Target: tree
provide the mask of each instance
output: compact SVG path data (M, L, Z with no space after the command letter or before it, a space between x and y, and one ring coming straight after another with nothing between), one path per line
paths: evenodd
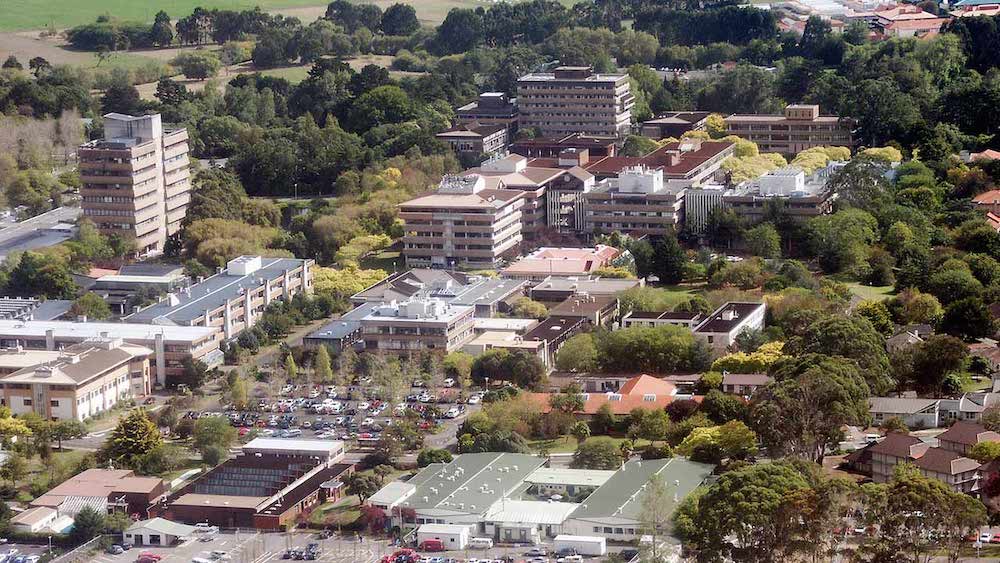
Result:
M675 508L674 500L667 485L659 474L653 474L645 485L640 507L639 519L644 533L652 536L652 561L658 561L657 552L660 537L667 529Z
M74 519L71 535L75 543L81 544L103 533L105 528L106 522L105 515L97 509L90 505L85 505L76 515Z
M790 454L818 462L822 460L828 447L836 445L842 438L841 427L845 425L867 425L870 418L868 407L869 388L855 363L844 358L827 357L817 354L807 354L780 362L772 371L775 382L756 393L750 405L750 425L761 437L763 442L772 452Z
M980 442L971 449L969 457L978 461L983 464L1000 458L1000 442Z
M611 407L608 403L603 403L598 409L594 417L593 424L596 433L601 434L608 434L616 427L616 419Z
M10 273L6 285L5 294L15 296L30 296L43 297L51 299L70 299L76 297L77 287L70 274L68 267L58 258L33 252L27 252L22 255L20 260Z
M902 418L898 416L892 416L884 421L880 426L880 429L887 434L891 432L906 434L910 431Z
M379 485L382 486L386 477L392 474L393 468L391 465L381 464L374 467L372 471L379 480Z
M29 59L29 68L37 78L46 73L52 70L52 66L45 58L38 56Z
M361 504L381 488L378 478L374 474L360 473L355 472L346 477L344 481L347 486L347 490L348 494L357 495Z
M91 292L87 292L75 300L69 311L70 314L76 317L85 317L90 321L99 321L107 319L111 316L111 311L109 306L105 300L96 294Z
M598 367L598 353L594 336L589 333L581 333L570 338L559 348L556 359L556 366L559 371L592 372Z
M585 421L578 421L570 428L570 434L578 441L578 445L582 445L591 436L590 427Z
M677 284L683 280L687 258L685 253L674 236L666 235L661 238L654 248L653 264L652 273L656 275L662 284Z
M638 135L629 135L626 139L620 152L621 156L636 157L644 156L660 147L654 140L644 136Z
M944 332L967 341L972 341L980 338L992 336L996 330L996 323L992 317L986 304L979 297L970 297L950 303L946 308L940 324L940 329Z
M708 560L761 561L775 561L787 559L783 555L791 546L785 519L779 517L786 502L792 495L806 491L810 487L803 475L786 464L768 463L755 465L724 473L699 499L697 512L694 521L696 532L695 542L700 549L700 555Z
M216 466L226 459L228 452L227 448L217 445L210 445L201 449L200 452L204 463L210 466Z
M203 453L208 447L215 446L227 448L237 439L237 432L225 417L209 417L205 418L199 418L195 423L193 434L193 448Z
M55 422L52 429L52 438L56 440L59 450L62 450L62 440L80 438L87 434L87 428L85 424L75 419L60 420Z
M213 53L205 51L189 51L181 54L171 60L171 64L179 68L182 74L191 79L203 80L215 76L221 68L221 63L218 57Z
M411 34L419 29L419 24L414 7L412 5L398 3L388 7L382 15L380 27L383 33L387 35L394 35L405 36Z
M7 69L23 70L23 67L14 54L10 54L4 62L0 68Z
M174 376L167 380L168 387L176 387L179 385L187 385L190 390L196 390L201 387L208 375L208 369L204 362L189 357L184 359L182 363L182 372L180 376Z
M781 254L781 242L780 235L771 223L763 223L744 232L744 239L751 254L764 258L778 258Z
M746 418L747 414L747 407L745 402L739 397L725 393L717 389L711 389L704 397L699 410L707 415L711 420L717 424L721 424L735 420L742 420Z
M595 469L610 470L619 469L621 462L621 453L615 441L606 437L598 437L581 444L577 447L570 467L584 469Z
M471 382L470 378L472 367L474 360L471 355L460 351L455 351L446 355L442 363L442 368L446 377L454 380L459 383L462 388L467 388Z
M437 28L433 42L436 52L443 54L463 53L471 50L483 40L484 30L484 17L474 9L451 8L441 25Z
M158 428L149 418L145 410L141 409L134 409L121 419L102 448L102 458L112 461L116 466L133 468L138 465L142 457L160 445L162 441Z
M142 101L138 91L134 86L127 82L116 80L105 91L101 101L101 112L108 113L116 112L131 115L137 114L141 110Z
M513 316L520 318L533 318L538 320L542 320L548 317L549 313L545 305L539 302L533 300L526 296L521 296L514 300L511 312Z
M453 459L451 453L445 449L424 449L418 454L417 459L418 467L425 467L433 463L450 463Z
M297 379L297 375L298 373L296 363L290 351L285 357L284 364L286 375L289 380L293 380Z
M331 364L331 360L327 346L321 345L317 350L314 361L315 373L316 379L321 382L333 382L333 374Z
M932 295L913 288L907 288L885 302L895 322L902 325L915 324L925 324L936 325L941 319L944 313L941 303Z
M26 459L21 455L16 452L10 452L2 464L0 464L0 478L9 482L11 487L16 487L17 482L26 477L28 470L28 464Z
M163 47L168 46L172 43L174 35L170 22L170 16L165 12L161 10L155 15L154 23L150 31L150 39L154 45Z
M962 369L969 355L968 348L961 340L952 336L937 334L929 337L923 342L919 343L912 352L913 371L919 390L929 393L933 395L940 393L948 375Z
M785 345L784 353L791 356L798 356L811 353L833 356L839 356L853 360L865 375L868 386L873 394L883 394L889 391L893 383L889 373L889 362L883 338L866 319L858 317L829 316L811 323L800 337L791 338Z
M878 300L866 300L858 304L855 308L855 314L865 318L870 322L875 330L885 337L891 336L895 330L895 326L893 322L888 309L884 301Z

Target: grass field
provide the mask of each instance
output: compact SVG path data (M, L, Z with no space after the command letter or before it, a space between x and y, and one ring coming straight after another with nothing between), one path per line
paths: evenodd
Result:
M534 451L540 451L543 447L547 447L549 454L566 453L573 453L577 448L577 442L575 438L567 437L545 440L546 439L529 441L528 444ZM640 439L635 442L636 448L641 448L647 446L650 442ZM628 438L611 438L618 446ZM587 439L588 442L603 437L594 436Z
M893 286L869 286L858 283L848 283L847 285L853 293L862 299L867 300L884 300L890 298L895 294Z

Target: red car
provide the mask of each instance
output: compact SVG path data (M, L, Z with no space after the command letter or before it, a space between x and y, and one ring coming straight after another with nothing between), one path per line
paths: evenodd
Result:
M439 539L427 539L420 543L419 548L421 551L432 552L444 551L445 549L443 542Z
M162 558L162 556L154 553L148 552L143 552L139 554L138 560L160 561Z

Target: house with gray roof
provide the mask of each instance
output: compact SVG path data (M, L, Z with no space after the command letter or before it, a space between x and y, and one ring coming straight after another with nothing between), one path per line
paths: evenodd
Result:
M915 429L920 428L934 428L939 426L940 422L939 404L942 400L936 399L911 398L903 397L871 397L868 402L874 425L880 425L890 418L897 417L903 420L907 427Z

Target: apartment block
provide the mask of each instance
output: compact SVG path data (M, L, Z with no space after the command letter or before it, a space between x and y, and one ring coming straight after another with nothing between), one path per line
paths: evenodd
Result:
M518 119L520 128L538 128L544 136L561 136L577 133L623 137L629 133L633 101L628 74L595 74L591 67L575 67L565 66L556 68L552 73L532 73L518 79Z
M300 293L311 293L313 260L284 258L267 258L259 256L241 256L230 261L224 270L193 285L171 293L164 299L125 318L128 323L148 323L164 325L219 327L227 340L235 337L243 330L254 326L267 307L274 301L280 299L288 300Z
M684 189L671 189L665 186L662 169L652 169L639 165L624 170L615 178L603 181L584 196L585 231L610 233L616 231L644 235L662 235L676 231L683 219L683 203Z
M726 133L757 143L761 152L774 152L786 155L793 155L810 148L824 146L838 146L854 148L853 121L835 116L821 116L819 105L798 104L787 106L782 115L764 115L734 114L725 118Z
M514 254L522 239L521 215L524 204L523 192L517 190L487 189L485 178L477 173L465 176L444 176L436 192L416 198L400 204L400 218L404 221L403 254L407 266L463 266L491 268L497 265L503 256Z
M415 352L427 350L435 350L447 353L459 349L474 336L474 306L452 304L440 299L416 297L402 302L390 302L377 305L367 314L360 318L361 336L366 350L389 352Z
M2 392L2 404L10 408L14 415L33 413L47 419L70 420L84 420L111 409L121 401L141 397L150 393L150 358L154 351L148 348L124 343L121 339L108 338L83 343L64 349L55 360L46 361L0 377L0 388Z
M478 157L482 155L495 155L506 151L508 142L508 130L505 125L497 124L487 125L472 124L468 125L461 125L434 135L437 139L448 144L457 154Z
M179 230L190 200L190 179L187 130L183 128L164 128L159 114L135 117L116 113L104 115L104 138L86 143L79 148L79 168L81 179L81 206L84 216L92 220L103 234L116 234L135 239L138 253L143 256L163 253L166 238Z
M658 140L671 137L679 138L688 131L706 131L707 119L712 112L668 112L650 120L643 122L640 129L642 136Z

